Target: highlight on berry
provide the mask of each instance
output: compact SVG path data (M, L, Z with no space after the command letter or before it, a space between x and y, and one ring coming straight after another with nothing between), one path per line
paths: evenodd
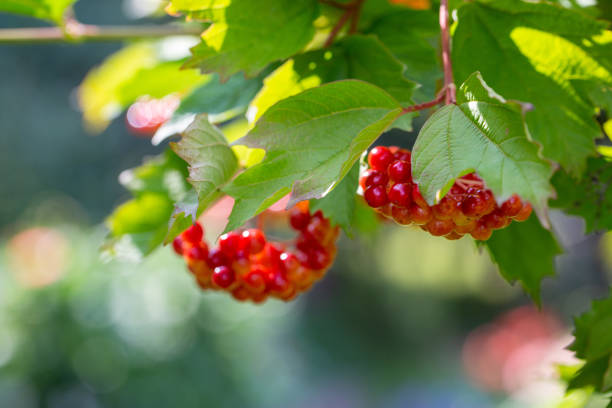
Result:
M493 193L487 188L481 178L475 173L470 173L455 180L450 190L437 204L430 206L422 196L417 185L412 178L410 151L396 146L377 146L370 151L367 157L368 168L360 175L360 187L367 204L385 217L393 220L399 225L415 225L434 236L442 236L449 240L457 240L469 233L475 240L486 241L492 236L493 231L507 227L513 221L522 222L528 219L532 211L532 206L515 194L498 206Z

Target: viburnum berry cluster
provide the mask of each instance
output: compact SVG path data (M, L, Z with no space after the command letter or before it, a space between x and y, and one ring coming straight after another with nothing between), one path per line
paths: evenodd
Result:
M367 160L369 167L361 176L360 183L364 197L369 206L401 225L417 225L434 236L443 236L450 240L461 239L466 233L478 240L488 240L494 230L507 227L512 221L526 221L532 212L532 206L517 195L513 195L499 206L492 191L486 188L482 179L475 173L471 173L457 179L447 194L435 205L429 206L420 193L418 185L412 180L411 163L411 151L394 146L377 146L370 151Z
M283 243L269 241L262 230L253 228L240 231L233 231L223 235L219 238L217 247L210 249L204 240L204 231L200 223L195 223L174 240L173 245L175 252L184 258L188 268L194 276L200 288L225 291L230 293L235 299L242 301L250 300L256 303L260 303L271 297L287 301L294 299L297 295L308 290L314 283L323 277L332 264L337 251L335 243L339 235L339 228L331 225L330 221L319 211L311 215L306 205L300 205L292 209L289 214L289 223L298 233L293 245L288 246Z

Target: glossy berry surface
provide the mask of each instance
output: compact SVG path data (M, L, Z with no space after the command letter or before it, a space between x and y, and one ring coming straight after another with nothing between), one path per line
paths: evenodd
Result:
M233 231L220 237L217 246L210 249L203 240L203 230L199 224L195 224L175 239L173 245L175 252L184 258L199 287L203 290L225 291L235 299L241 301L249 300L255 303L261 303L271 298L289 301L306 291L317 281L323 277L332 264L336 253L335 243L339 234L339 228L331 225L330 221L319 211L311 214L306 203L300 203L288 213L290 227L298 232L292 248L280 243L270 242L261 229L253 228L242 231ZM200 241L194 241L199 235Z
M448 192L437 204L431 206L421 195L418 185L413 181L411 171L411 151L394 146L387 147L378 146L371 150L368 156L369 169L365 169L360 181L366 203L384 217L392 219L399 225L415 225L435 236L443 236L450 240L460 239L467 234L478 240L486 240L490 238L494 230L505 228L513 221L526 221L532 212L531 206L515 194L499 205L492 191L487 189L482 179L475 173L470 173L457 179Z

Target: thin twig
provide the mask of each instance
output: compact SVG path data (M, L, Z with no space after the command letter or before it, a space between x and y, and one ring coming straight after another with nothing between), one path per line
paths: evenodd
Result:
M98 41L120 41L133 39L150 38L159 38L177 35L199 35L202 31L201 27L164 25L148 26L101 26L72 23L66 27L65 31L58 27L22 28L0 29L0 44L48 43L67 42Z
M339 32L349 19L353 13L353 9L351 8L345 11L338 20L332 29L325 42L323 47L328 47L332 45Z
M449 19L448 0L441 0L439 12L439 22L441 30L442 50L442 58L444 70L444 86L446 91L445 104L456 103L456 88L454 83L452 65L450 46Z
M410 106L402 109L403 114L411 112L419 111L427 109L435 106L443 102L447 96L446 87L436 97L434 100Z
M351 25L350 23L349 34L353 34L357 32L362 6L365 0L357 0L354 2L353 13L351 19Z

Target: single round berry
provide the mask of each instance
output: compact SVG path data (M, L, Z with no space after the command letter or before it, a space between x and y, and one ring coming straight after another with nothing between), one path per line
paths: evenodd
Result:
M251 270L242 278L244 286L250 291L254 293L262 293L266 288L266 282L265 277L268 272L265 268L260 265L256 265L251 268Z
M388 166L393 159L393 155L387 147L383 146L377 146L371 150L368 156L368 162L369 166L373 169L382 171L386 171Z
M208 263L211 268L230 264L229 263L229 261L226 255L218 248L214 248L209 252Z
M320 270L325 268L329 266L331 262L331 258L328 252L323 248L315 248L308 252L308 258L307 262L309 267L315 270Z
M454 231L460 234L466 234L471 232L477 225L477 220L473 219L470 219L468 223L462 224L456 224L455 230Z
M395 160L399 160L410 163L411 159L411 152L405 149L401 149L395 153L394 154L394 158Z
M532 207L529 203L525 203L518 214L512 218L518 222L522 222L527 220L531 214L532 212Z
M411 184L407 183L398 183L393 185L389 191L388 196L389 201L394 204L403 207L409 207L412 202L411 192L412 188Z
M470 233L473 238L477 240L484 241L488 240L491 236L492 234L492 230L486 226L483 222L478 222L476 226Z
M310 220L310 215L307 211L303 211L297 208L293 208L290 213L290 224L294 229L299 231L305 229L308 224Z
M324 242L331 228L329 220L321 217L315 217L313 216L310 222L304 231L304 235L313 240L317 242Z
M203 229L199 223L195 223L191 226L181 234L182 239L187 242L194 243L200 242L203 237Z
M485 214L488 204L480 195L470 195L462 202L461 207L463 214L469 217L477 218Z
M366 189L373 186L386 186L389 179L386 173L378 170L370 170L364 184Z
M235 281L235 275L234 271L230 268L226 266L219 266L214 269L212 276L212 280L214 284L221 288L227 288L231 286Z
M179 255L183 255L183 239L179 236L177 236L173 241L172 247L173 245L173 250Z
M256 254L260 252L264 249L266 242L265 236L261 230L257 229L249 229L242 232L241 237L241 249L245 250L250 254Z
M523 207L522 201L518 195L515 194L502 203L501 208L505 215L509 217L514 217L520 212Z
M488 214L495 210L495 209L497 205L493 194L492 191L487 189L488 190L483 190L479 192L479 195L483 200L486 204L486 206L484 214Z
M414 224L420 225L424 225L431 221L433 217L433 214L430 207L421 207L415 203L410 206L409 209L410 214L410 218Z
M397 206L392 206L391 214L396 223L403 225L408 225L412 223L411 213L409 208Z
M222 235L219 239L218 244L220 250L226 255L231 258L235 256L236 252L240 249L240 245L241 237L239 233L235 232L231 232Z
M411 180L411 167L410 162L400 160L396 160L389 165L387 172L391 180L399 183L406 182Z
M184 255L187 259L191 260L200 261L206 261L208 256L208 249L207 244L203 242L199 242L198 244L192 246L186 251Z
M454 199L447 195L447 196L443 197L441 201L437 204L432 207L432 211L435 218L443 220L452 219L454 215L458 210L458 202Z
M267 286L268 286L271 292L280 295L286 294L288 292L292 290L292 286L284 274L279 270L269 271L266 277Z
M482 218L483 221L487 228L494 230L503 228L507 226L508 219L501 210L498 209L487 215Z
M455 226L452 220L448 220L432 219L425 227L429 233L435 236L442 236L446 235L450 233L454 230Z
M388 198L384 187L380 186L374 186L365 190L364 197L369 206L375 208L381 207L388 203Z
M235 299L239 301L244 301L248 300L251 296L251 294L247 288L241 286L231 291L231 293L234 298Z
M289 252L283 252L280 256L280 260L284 268L285 272L289 273L299 267L300 267L300 264L296 256Z

